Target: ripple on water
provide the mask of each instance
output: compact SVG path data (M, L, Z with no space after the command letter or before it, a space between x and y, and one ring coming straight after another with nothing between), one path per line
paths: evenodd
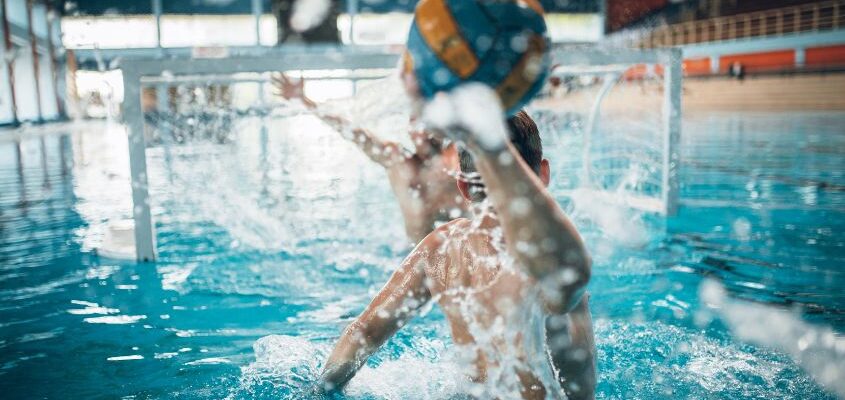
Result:
M756 399L789 398L800 392L806 399L832 399L785 355L734 342L725 337L715 337L696 329L661 323L598 319L595 323L600 374L597 395L599 399L709 398L749 398ZM359 399L438 399L455 398L462 390L462 368L449 357L451 347L440 339L414 340L413 350L391 351L398 343L389 342L387 356L377 356L362 368L344 391L342 398ZM231 393L232 397L279 398L314 398L313 385L331 348L331 343L316 342L302 337L271 335L259 339L254 345L255 361L241 368L240 385Z

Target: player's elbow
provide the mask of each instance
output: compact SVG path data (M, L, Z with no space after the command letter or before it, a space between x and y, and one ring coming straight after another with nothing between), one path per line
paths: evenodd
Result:
M580 248L565 253L562 259L557 260L557 266L547 279L550 279L563 290L568 293L574 293L578 292L588 284L591 278L592 270L592 260L584 249ZM581 296L576 296L576 302Z

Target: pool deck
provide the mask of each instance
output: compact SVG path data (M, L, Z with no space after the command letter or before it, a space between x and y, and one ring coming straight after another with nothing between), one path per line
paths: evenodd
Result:
M809 74L775 76L771 75L746 76L742 81L724 76L707 78L690 78L685 81L683 103L686 108L693 109L754 111L763 110L826 110L845 111L845 99L842 95L845 91L845 73L815 73Z
M845 111L845 71L836 73L815 73L784 75L755 75L747 76L742 80L725 76L695 77L686 77L683 83L682 104L685 111ZM620 110L629 109L633 103L639 107L650 106L657 110L661 108L659 83L632 81L618 84L603 102L603 110ZM597 95L598 87L558 95L537 101L544 106L555 109L567 108L576 111L587 110Z

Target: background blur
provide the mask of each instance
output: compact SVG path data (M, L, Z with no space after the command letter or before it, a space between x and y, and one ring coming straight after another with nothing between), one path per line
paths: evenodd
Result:
M402 46L415 2L410 0L363 0L331 1L329 13L316 28L301 34L291 28L292 1L254 0L98 0L65 1L5 0L3 4L3 63L0 73L0 124L50 120L70 116L99 117L118 112L122 94L119 61L124 58L151 58L209 54L216 48L269 47L289 44L340 43L348 45ZM845 64L845 32L841 31L845 18L842 1L760 0L703 0L699 1L635 0L580 1L576 0L544 0L551 37L556 43L600 43L648 48L680 45L684 50L684 74L689 77L684 106L714 108L786 108L843 109L845 102L840 94L845 87L841 73ZM748 78L743 86L733 85L728 76Z
M337 132L297 105L274 96L271 74L284 66L292 76L305 78L305 93L379 135L406 141L407 100L393 74L417 2L409 0L88 0L72 1L0 0L0 357L0 395L4 398L305 398L337 333L366 306L408 252L399 209L384 172ZM541 94L527 107L538 125L552 168L551 194L582 232L595 264L589 288L596 331L600 399L845 399L845 138L845 1L747 0L542 0L557 60L575 54L604 61L587 65L557 65ZM463 367L450 361L451 339L442 313L436 307L401 330L363 368L342 399L454 399ZM681 106L669 103L666 62L612 61L629 47L683 52ZM155 262L136 263L134 232L151 233L157 251ZM132 231L139 220L148 228ZM246 63L259 65L240 73Z

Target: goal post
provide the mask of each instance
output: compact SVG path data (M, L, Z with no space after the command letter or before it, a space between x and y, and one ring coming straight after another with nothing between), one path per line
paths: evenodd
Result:
M258 74L281 71L290 71L390 69L397 65L399 53L388 48L313 46L308 48L294 47L253 50L236 54L225 52L215 55L221 58L197 58L185 57L154 59L126 59L121 64L124 91L123 118L127 125L136 256L138 261L151 262L156 260L156 234L151 208L146 154L145 117L142 100L144 86L167 87L169 78L176 77L195 76L198 83L204 75L209 83L226 76L245 73ZM663 66L662 143L661 181L660 206L650 210L671 216L676 212L678 191L677 177L678 159L677 145L680 137L681 99L681 52L677 49L644 50L624 49L604 49L592 47L555 47L552 51L553 63L570 66L597 66L658 64ZM599 117L600 95L590 116L595 122ZM157 90L158 102L165 102L168 96Z
M610 48L556 47L553 51L554 69L551 75L559 79L587 77L587 84L574 84L573 95L578 100L571 100L567 97L550 102L554 111L564 111L568 108L578 109L584 122L580 130L583 151L580 163L580 177L577 190L591 190L591 196L637 209L669 216L676 214L678 207L678 177L679 157L678 146L681 134L682 56L681 49L630 49ZM624 158L617 153L627 151L629 159L639 157L646 153L653 158L652 164L644 167L649 170L648 190L642 189L621 193L615 188L622 176L615 180L606 178L614 173L630 172L626 168L643 167L630 159L622 166L614 165L618 170L596 173L592 171L605 158ZM632 134L613 135L613 130L598 129L600 122L607 124L613 113L603 112L607 97L617 89L620 93L614 98L616 111L659 113L659 117L647 130L647 134L639 138ZM631 82L649 82L660 89L658 95L643 94L631 89ZM639 121L646 120L645 115L637 114L630 117ZM633 143L612 143L625 138ZM659 103L650 101L659 96ZM604 139L604 146L596 145Z
M259 54L235 55L226 54L220 58L174 58L125 60L121 64L124 90L123 117L128 131L128 135L135 243L137 260L143 262L151 262L156 260L156 246L155 227L152 219L146 160L146 140L144 130L144 113L142 107L142 89L144 79L153 77L185 75L228 75L240 73L257 73L296 70L392 68L396 65L399 55L394 52L366 50L355 47L350 48L313 46L308 48L276 49Z

